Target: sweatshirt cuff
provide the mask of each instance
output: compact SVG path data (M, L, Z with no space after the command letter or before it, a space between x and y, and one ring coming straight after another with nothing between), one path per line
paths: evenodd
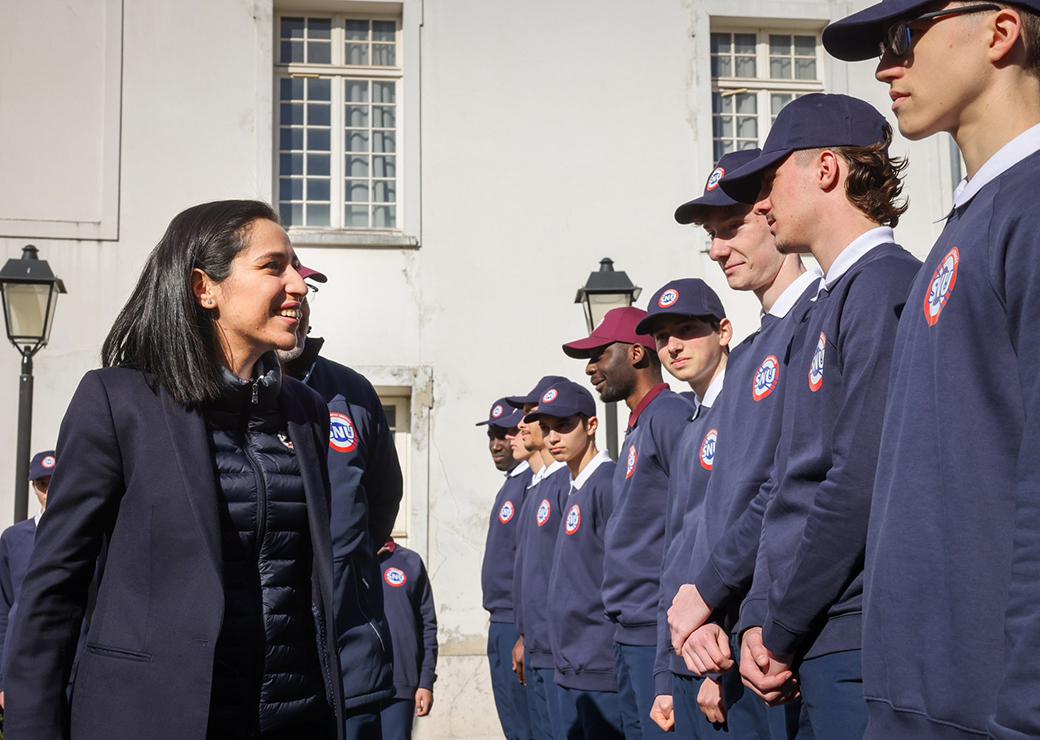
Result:
M767 601L764 599L747 599L741 607L738 631L741 636L746 631L754 627L761 627L765 621L767 608Z
M709 559L707 563L697 575L693 582L704 601L714 610L719 610L730 598L732 591L722 579L715 568L713 561Z
M669 670L654 673L655 696L662 695L672 696L673 690L673 673Z
M432 671L423 671L420 676L419 681L418 688L424 688L433 691L433 686L436 680L436 674Z
M801 634L793 632L770 617L763 626L763 643L778 659L789 665L793 662L797 647L802 638Z

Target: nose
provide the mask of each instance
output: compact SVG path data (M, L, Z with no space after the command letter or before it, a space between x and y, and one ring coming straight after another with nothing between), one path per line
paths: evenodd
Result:
M888 50L881 57L875 71L875 78L882 83L891 84L900 74L903 68L902 59L895 56Z
M765 217L770 213L772 209L771 200L769 195L764 195L754 204L753 208L754 214Z
M675 355L681 351L682 345L678 337L670 335L667 340L666 345L667 349L670 354Z
M587 364L585 368L585 374L591 377L595 373L596 369L596 364L591 359Z
M308 291L307 285L295 267L290 265L286 272L286 292L291 295L299 297L301 299L305 297Z
M712 238L708 254L709 258L716 262L723 262L730 252L727 242L717 236Z

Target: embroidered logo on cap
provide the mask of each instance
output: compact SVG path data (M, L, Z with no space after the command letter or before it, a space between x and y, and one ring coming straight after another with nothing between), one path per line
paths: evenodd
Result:
M551 388L545 392L545 393L542 397L541 402L546 404L551 403L556 400L558 396L558 392L555 388Z
M925 295L924 302L924 315L929 326L935 326L950 298L955 287L959 266L959 251L958 247L953 247L943 258L936 269Z
M333 411L330 415L330 448L338 452L345 453L352 452L357 449L357 434L352 420L344 414Z
M705 189L707 191L713 191L718 187L721 180L726 175L726 170L721 167L717 167L710 175L707 181Z
M499 404L494 406L491 412L491 418L497 419L503 415L504 411L503 407Z
M548 499L543 499L536 512L536 522L538 527L544 526L549 520L551 516L551 505Z
M515 512L514 504L508 500L501 506L498 516L499 521L503 524L508 524L513 519Z
M707 433L702 441L699 455L701 468L709 471L713 470L713 466L715 455L718 434L717 429L710 429Z
M56 463L55 456L48 455L40 460L42 467L49 469L54 467Z
M629 449L626 464L626 479L630 479L634 473L637 464L638 456L634 443Z
M397 588L403 587L407 582L407 576L403 571L395 567L390 567L384 571L383 577L385 582L392 587Z
M667 309L676 303L679 297L679 292L673 288L669 288L662 293L658 300L658 307Z
M808 379L809 387L812 392L817 392L822 388L824 371L826 343L826 334L821 332L817 346L812 359L808 375Z
M582 521L580 508L578 504L574 504L568 512L565 522L565 532L568 536L572 536L579 531Z
M770 396L777 387L780 375L778 358L774 355L770 355L765 358L762 363L756 371L753 380L753 401L759 402Z

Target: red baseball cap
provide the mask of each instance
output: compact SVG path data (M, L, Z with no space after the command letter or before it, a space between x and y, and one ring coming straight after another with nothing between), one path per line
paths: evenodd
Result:
M595 328L589 337L564 344L563 351L567 356L577 359L588 359L594 351L615 342L621 342L629 344L639 344L651 351L656 351L656 346L652 337L637 333L636 327L647 315L644 310L634 307L623 307L610 310L599 325Z
M301 278L306 279L311 279L323 283L327 282L327 277L322 273L318 271L300 264L296 269Z

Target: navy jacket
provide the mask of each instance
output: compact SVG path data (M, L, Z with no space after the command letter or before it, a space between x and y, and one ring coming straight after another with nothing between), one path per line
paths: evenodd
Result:
M953 212L912 287L898 330L868 539L864 628L864 690L868 701L889 704L899 717L923 723L913 727L920 735L951 725L1002 740L1040 736L1040 337L1040 214L1036 200L1040 153L1033 153L981 187L974 197Z
M179 405L163 390L153 391L142 372L121 368L90 371L82 380L61 426L56 453L62 461L51 482L47 513L40 521L32 561L23 583L6 680L5 733L23 740L141 738L177 740L206 737L215 648L223 617L222 556L214 462L202 414ZM318 397L295 380L285 378L279 401L302 471L312 549L312 610L315 616L327 698L338 736L343 728L334 636L326 627L333 622L331 545L329 537L329 483L324 463L329 413ZM96 562L104 544L107 551L84 653L80 659L70 703L65 691Z
M387 551L380 553L381 577L387 619L389 623L393 648L393 670L395 698L413 700L417 689L424 688L432 691L435 680L438 649L436 611L431 586L423 561L418 553L395 543L389 543Z
M866 253L819 295L804 320L789 369L792 384L787 387L781 434L773 476L777 486L764 517L759 557L751 598L744 604L745 626L761 624L765 644L776 655L793 659L861 648L862 574L865 541L896 327L910 283L921 263L895 244L882 244ZM754 618L766 597L761 622Z
M514 577L514 599L516 623L524 639L530 667L548 669L554 668L548 612L548 587L562 507L568 493L570 480L569 470L561 463L554 463L555 469L527 492L520 514L519 540Z
M532 472L527 462L522 462L508 474L495 499L490 518L482 566L481 580L483 596L483 606L490 614L490 622L514 623L513 589L513 578L519 517L527 488L532 479Z
M33 551L36 529L36 522L33 517L8 527L0 536L0 651L0 691L4 686L3 676L6 670L9 628L14 616L14 611L31 555Z
M614 511L607 528L603 589L604 604L608 615L617 625L615 640L623 644L650 646L656 645L660 571L664 550L665 528L670 470L681 434L694 410L690 402L661 384L654 389L632 415L614 478Z
M718 611L733 613L751 585L760 538L762 517L772 488L765 485L769 479L780 434L785 388L793 376L788 370L790 346L794 333L817 293L818 271L804 273L778 299L792 302L781 317L770 313L764 314L760 330L731 354L727 372L730 382L716 405L714 416L722 442L718 445L713 472L704 495L703 522L704 537L699 538L696 552L691 555L689 582L695 584L704 600Z
M605 531L613 506L612 481L615 465L604 452L586 467L597 466L587 473L583 470L577 481L571 483L557 526L557 541L548 588L549 623L556 683L567 688L612 692L617 690L613 637L615 628L604 613L601 590Z
M288 374L303 380L327 402L331 421L328 467L332 488L331 520L337 617L336 627L342 670L343 693L347 709L388 698L393 693L391 648L379 581L378 548L390 538L403 492L402 476L394 442L377 393L368 380L354 370L318 355L324 340L308 338L304 354L285 368Z

